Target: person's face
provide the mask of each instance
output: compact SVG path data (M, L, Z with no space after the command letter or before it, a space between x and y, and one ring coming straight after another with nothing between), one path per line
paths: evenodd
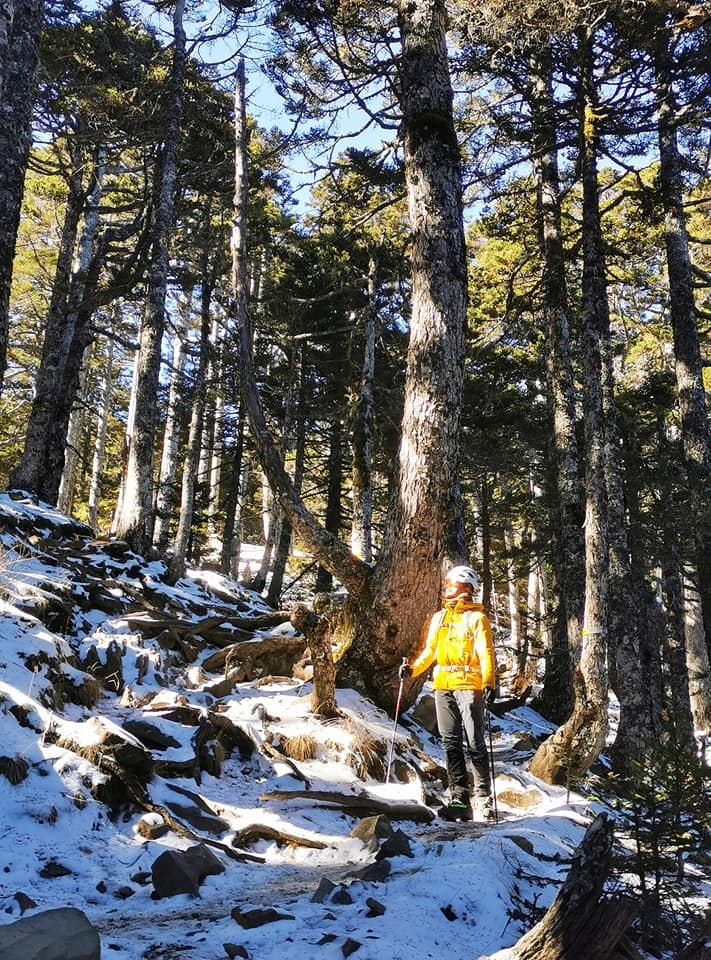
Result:
M452 600L464 594L471 595L471 586L468 584L453 580L446 579L444 584L443 591L443 596L445 600Z

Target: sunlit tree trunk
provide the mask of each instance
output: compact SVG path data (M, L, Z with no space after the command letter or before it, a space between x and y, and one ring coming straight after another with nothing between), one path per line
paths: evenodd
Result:
M44 0L15 0L4 21L9 25L10 15L12 20L8 36L7 58L0 57L3 73L3 79L0 91L0 394L2 389L7 359L10 295L13 266L27 166L32 138L31 125L37 54L44 10Z
M138 373L135 390L135 421L133 437L128 452L121 510L116 521L116 534L127 541L134 550L146 553L150 551L153 531L153 466L159 378L169 264L169 246L172 230L179 141L183 108L183 89L186 58L186 39L183 24L185 0L177 0L173 15L173 56L169 95L162 148L159 159L156 206L151 237L151 257L145 304L139 330Z

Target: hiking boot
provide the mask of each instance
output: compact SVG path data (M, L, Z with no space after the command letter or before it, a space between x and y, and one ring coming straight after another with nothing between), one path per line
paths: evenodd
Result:
M464 822L473 820L472 811L468 803L458 801L454 801L449 804L441 807L438 813L441 819L452 822Z
M494 821L496 818L496 814L493 803L493 799L491 795L479 798L476 800L476 810L478 815L484 820L488 822Z

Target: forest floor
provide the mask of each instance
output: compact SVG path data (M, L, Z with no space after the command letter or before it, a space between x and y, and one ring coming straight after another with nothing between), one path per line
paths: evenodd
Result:
M640 907L629 933L640 957L672 957L693 937L708 912L711 878L708 822L682 816L687 849L679 850L679 831L668 831L653 874L646 859L644 892L640 883L640 859L604 757L573 790L547 786L527 772L532 753L553 728L527 704L492 718L491 733L499 822L450 825L435 816L444 794L442 750L431 725L430 687L398 724L352 690L337 689L340 718L325 723L310 712L310 682L293 674L295 633L288 620L254 627L273 613L256 593L209 570L195 570L171 587L161 561L146 561L42 504L0 495L0 775L0 835L5 862L0 877L0 903L5 925L55 907L78 907L100 933L103 956L126 960L217 960L226 956L281 960L294 949L305 960L331 960L354 954L360 960L403 960L499 958L545 913L564 882L586 830L601 813L616 820L616 844L606 892L634 895ZM186 892L161 891L156 863L165 853L182 854L196 846L208 851L205 871ZM150 765L140 803L120 795L121 781L129 769L138 777L147 758ZM243 643L239 661L208 669L226 650ZM660 910L645 916L651 882L657 882ZM392 744L394 761L389 782L384 782L386 759Z

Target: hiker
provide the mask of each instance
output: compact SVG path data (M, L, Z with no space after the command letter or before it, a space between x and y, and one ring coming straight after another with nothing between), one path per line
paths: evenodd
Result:
M474 798L478 814L488 820L494 818L490 770L485 737L485 707L490 708L495 700L496 668L491 626L481 604L474 601L473 596L479 581L474 570L467 566L455 566L446 575L443 590L443 607L430 620L424 651L411 664L406 660L400 669L402 676L418 677L434 663L433 685L438 727L444 750L450 790L450 803L441 808L439 815L448 820L473 820L466 760L468 754L473 766Z

